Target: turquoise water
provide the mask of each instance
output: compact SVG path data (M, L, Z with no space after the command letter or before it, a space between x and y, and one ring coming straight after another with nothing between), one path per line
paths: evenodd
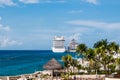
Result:
M47 63L50 59L54 58L60 62L62 65L61 57L62 59L62 56L67 54L69 53L54 53L51 51L46 50L42 51L43 50L39 51L24 50L22 51L23 50L20 51L16 50L18 51L13 50L13 51L6 50L4 51L0 51L0 76L7 76L16 75L25 74L32 73L36 71L44 70L43 67L43 65ZM75 54L76 53L70 53L74 58Z

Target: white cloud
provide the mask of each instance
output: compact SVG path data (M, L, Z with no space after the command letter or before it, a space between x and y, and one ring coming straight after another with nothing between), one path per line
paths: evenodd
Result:
M72 10L67 13L72 13L70 14L75 13L82 13L84 11L82 10Z
M41 3L65 3L67 1L65 0L40 0Z
M72 20L74 21L69 21L66 23L74 25L79 25L83 26L92 27L104 29L120 29L120 22L113 23L101 22L88 20Z
M9 26L4 26L4 25L0 23L0 31L4 31L9 32L11 30ZM0 15L0 20L2 20L2 17Z
M27 4L39 3L39 0L18 0L21 2Z
M91 4L97 5L98 3L99 5L98 1L99 0L80 0Z
M6 32L10 31L10 27L8 26L3 26L1 23L0 26L0 31L8 31Z
M3 7L4 5L7 6L15 6L17 4L12 1L14 0L0 0L0 7Z
M72 39L76 39L74 40L79 41L80 40L80 36L82 36L82 33L76 33L70 36L67 36L66 39L67 41L71 41Z
M22 45L22 42L16 41L17 40L12 40L5 36L0 36L0 47L4 47L16 45Z
M1 36L0 34L0 47L4 47L16 45L21 45L22 43L22 42L10 39L8 37L2 35L4 35L5 35L4 32L2 34ZM0 32L2 32L2 31L9 32L11 30L9 26L5 26L1 24L0 25Z
M16 0L16 2L13 1L15 0L0 0L0 7L9 6L17 6L15 5L19 4L19 2L26 4L31 4L40 3L38 2L43 3L65 3L67 1L63 0Z

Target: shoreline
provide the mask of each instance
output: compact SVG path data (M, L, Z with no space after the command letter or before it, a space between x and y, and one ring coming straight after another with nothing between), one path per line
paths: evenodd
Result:
M23 80L24 79L25 80L30 79L41 80L41 79L45 80L43 79L47 80L51 80L52 79L51 72L52 74L52 70L45 70L41 71L37 71L33 73L28 74L24 74L12 76L0 76L0 80ZM92 79L92 80L96 79L96 75L71 75L70 78L70 79L74 79L74 76L76 76L76 78L77 80L82 79ZM104 80L102 79L105 78L105 75L97 75L97 78L100 78L100 80ZM63 80L63 78L61 77L57 77L58 79L57 80ZM56 76L55 78L54 76L55 80L56 80ZM46 78L45 76L46 74Z
M28 74L24 74L13 76L0 76L0 80L25 80L29 79L42 80L50 80L53 78L51 76L45 77L42 76L45 75L50 75L51 74L51 70L45 70L41 71L37 71L33 73ZM111 78L105 77L105 75L104 74L98 75L97 76L94 74L95 75L91 74L93 75L89 74L89 75L84 74L82 75L72 75L68 78L70 78L70 80L74 80L74 77L76 77L76 80L85 80L83 79L88 80L97 80L95 79L104 80L120 80L120 78ZM62 80L64 79L61 77L53 77L55 78L52 80L56 80L56 79L57 78L57 80Z
M40 77L41 75L42 73L42 75L49 74L50 76L51 72L50 70L44 70L42 71L37 71L33 73L25 74L15 75L11 76L13 75L9 76L0 76L0 80L16 80L20 78L28 78L26 79L30 78L34 78L38 76Z

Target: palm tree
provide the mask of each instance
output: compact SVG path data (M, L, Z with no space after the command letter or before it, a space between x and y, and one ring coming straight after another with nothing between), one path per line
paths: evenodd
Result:
M75 71L74 72L75 68L76 66L77 68L78 61L76 59L72 59L72 61L70 65L73 67L73 74Z
M107 74L107 66L109 57L105 54L104 53L104 57L103 55L101 59L101 64L102 64L104 68L105 74Z
M95 59L94 61L95 57L95 53L93 49L91 48L90 47L87 51L86 55L87 57L88 62L89 60L89 68L88 66L89 70L90 73L92 69L97 69L92 67L94 67Z
M68 79L67 80L69 79L69 74L70 74L69 71L69 67L71 66L72 60L72 56L70 54L66 54L68 55L62 57L62 61L64 62L64 66L67 70L68 74L66 74L68 77Z
M118 72L120 75L120 58L118 58L117 57L116 62L118 66Z
M83 56L82 61L83 63L84 58L87 57L86 54L87 48L86 44L82 43L84 44L79 44L77 47L76 51L78 56L82 55Z
M62 61L64 62L64 66L68 71L69 66L70 67L72 60L72 56L70 54L66 54L68 55L62 57Z
M118 53L119 51L119 44L117 44L114 42L110 42L109 46L108 44L109 50L109 52L112 53Z
M84 43L78 45L77 49L76 50L76 51L78 55L78 56L82 54L83 56L82 60L85 59L89 60L90 62L90 68L97 69L98 71L101 66L100 65L102 64L104 68L105 73L107 74L107 69L109 74L109 68L113 68L116 66L110 64L114 64L115 60L113 57L113 56L115 53L118 54L120 50L119 47L119 45L117 43L113 42L108 42L107 39L103 39L99 41L98 41L94 44L93 49L91 48L87 48L86 44L82 44ZM116 61L118 66L120 64L118 58Z
M86 53L87 58L90 60L90 59L94 59L95 57L95 53L94 49L90 48L89 48Z
M109 75L109 66L108 68L109 64L109 63L113 63L114 61L113 56L105 54L104 54L101 59L101 63L104 67L105 73L107 74L108 73ZM107 73L107 71L108 71L108 72Z
M115 72L116 65L114 64L110 64L109 66L108 64L108 69L110 69L110 73L111 73Z
M79 64L76 66L78 70L78 74L79 72L79 70L83 67L81 66L83 65Z
M108 72L106 71L107 59L108 59L106 54L105 54L107 51L108 47L108 43L107 39L103 39L95 43L93 47L94 47L96 55L100 57L97 57L98 60L103 64L105 72Z
M107 39L102 39L102 40L97 42L94 44L95 52L100 56L100 60L104 67L105 72L107 73L107 65L108 67L111 62L112 64L115 60L113 58L114 53L118 53L119 49L119 45L114 42L108 42ZM108 74L109 72L109 67L108 68Z
M106 50L108 47L108 43L107 39L103 39L95 43L93 47L96 48L100 48L104 50L102 51L106 51Z
M110 63L114 64L115 60L113 57L114 54L118 54L119 50L119 45L114 42L110 42L108 46L108 52L106 53L109 53L109 60L108 58L109 62ZM109 72L109 68L110 68L114 66L110 66L110 67L108 67L108 74ZM109 64L107 65L109 66Z
M87 48L86 44L79 44L77 47L76 52L78 52L78 56L80 54L86 55L85 54L87 50Z

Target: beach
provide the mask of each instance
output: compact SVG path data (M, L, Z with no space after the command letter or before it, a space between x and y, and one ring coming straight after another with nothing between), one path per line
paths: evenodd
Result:
M52 71L48 71L44 70L46 71L39 71L31 74L27 74L15 76L0 76L0 80L60 80L64 80L64 78L60 77L55 77L52 79L52 77L50 76L43 77L43 75L50 74L51 72ZM119 78L108 78L104 76L106 75L97 75L97 78L96 75L74 75L72 76L71 77L70 75L69 80L74 80L74 77L76 76L76 80L120 80Z
M50 77L51 71L50 70L46 70L44 71L40 71L30 74L26 74L15 76L2 76L1 75L0 80L32 80L30 79L35 80L63 80L65 79L59 76L56 77L56 75L53 79L51 75ZM96 80L96 75L71 75L70 77L69 75L69 80L74 80L74 76L76 76L76 80ZM105 75L97 75L97 79L100 80L105 80ZM46 77L43 75L48 75Z

